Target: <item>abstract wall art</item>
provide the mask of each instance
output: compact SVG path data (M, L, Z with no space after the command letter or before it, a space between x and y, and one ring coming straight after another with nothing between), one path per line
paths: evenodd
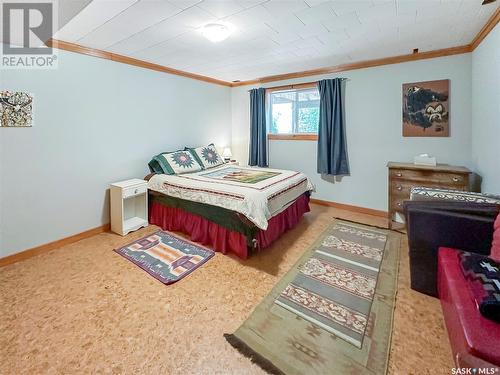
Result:
M0 91L0 127L33 127L33 95L25 92Z

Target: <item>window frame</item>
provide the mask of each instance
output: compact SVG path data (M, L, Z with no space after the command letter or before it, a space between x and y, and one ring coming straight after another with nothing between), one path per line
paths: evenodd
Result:
M298 91L313 88L317 88L317 81L308 83L292 85L275 87L266 89L266 97L267 107L269 108L267 116L270 124L272 114L271 101L271 93L279 91L287 91L294 90ZM317 132L315 133L268 133L267 140L299 140L316 141L318 140L318 136ZM296 124L292 124L292 127L296 127Z

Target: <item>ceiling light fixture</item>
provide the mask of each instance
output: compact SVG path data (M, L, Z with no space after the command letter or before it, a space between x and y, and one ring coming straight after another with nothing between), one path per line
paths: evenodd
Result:
M202 35L209 40L214 43L222 41L228 38L232 31L228 25L219 23L209 23L202 28Z

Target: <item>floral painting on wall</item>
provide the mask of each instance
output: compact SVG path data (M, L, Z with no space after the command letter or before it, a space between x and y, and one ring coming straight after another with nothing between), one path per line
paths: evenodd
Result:
M22 92L0 91L0 127L31 127L33 124L33 98L32 94Z
M403 88L402 92L403 96L403 137L446 137L450 135L449 112L449 79L441 80L403 84Z

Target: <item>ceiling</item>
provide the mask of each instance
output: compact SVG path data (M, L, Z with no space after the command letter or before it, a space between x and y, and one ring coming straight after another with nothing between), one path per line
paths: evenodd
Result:
M94 0L53 36L57 39L127 56L165 66L226 81L248 80L273 75L320 68L351 62L408 54L416 47L421 52L469 44L498 7L500 2L481 6L481 0L230 0ZM214 44L201 36L201 27L217 20L233 25L234 31L227 40Z

